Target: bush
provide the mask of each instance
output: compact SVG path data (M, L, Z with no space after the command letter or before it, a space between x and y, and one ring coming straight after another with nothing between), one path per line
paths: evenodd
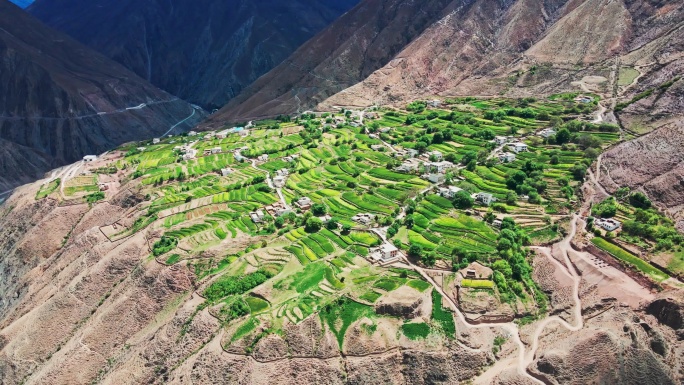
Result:
M234 277L223 277L214 283L204 291L203 295L211 302L212 302L231 295L243 294L251 290L265 282L269 279L273 277L272 273L266 270L259 270L257 271L238 278Z
M640 192L635 192L629 196L629 201L631 205L637 208L645 209L649 209L652 205L652 203L645 194L644 194Z
M153 255L156 257L164 254L172 250L176 247L178 243L178 239L174 237L162 236L162 238L153 245Z

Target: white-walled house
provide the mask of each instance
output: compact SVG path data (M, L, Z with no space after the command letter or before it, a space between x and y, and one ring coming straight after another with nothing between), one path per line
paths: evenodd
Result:
M224 168L220 170L222 171L221 172L223 177L226 177L232 174L235 171L231 168Z
M87 155L83 157L83 162L89 163L94 161L97 160L97 156L95 155Z
M510 163L515 161L516 159L516 155L512 153L508 152L500 154L499 155L499 160L504 163Z
M515 142L517 143L512 143L507 146L514 152L517 153L525 152L528 151L528 146L525 144L521 142Z
M491 205L492 203L496 201L496 198L491 194L490 193L480 192L475 195L475 199L477 202L487 206Z

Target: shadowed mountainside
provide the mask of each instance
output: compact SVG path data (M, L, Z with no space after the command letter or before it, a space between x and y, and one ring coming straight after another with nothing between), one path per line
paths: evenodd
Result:
M89 153L100 153L124 142L162 134L175 124L193 114L185 128L197 123L204 114L188 104L158 89L121 66L64 35L47 27L6 0L0 0L0 84L2 91L0 99L0 192L38 178L48 170L76 160Z
M125 66L157 86L184 99L211 109L221 107L253 81L277 65L298 47L356 4L358 0L291 1L265 0L256 1L234 0L169 1L101 0L84 2L79 0L39 0L28 10L47 24L66 33Z

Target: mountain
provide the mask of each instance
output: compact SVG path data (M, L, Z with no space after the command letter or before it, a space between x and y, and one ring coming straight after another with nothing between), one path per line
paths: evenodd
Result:
M123 142L162 134L172 126L186 118L192 116L182 127L186 128L199 121L203 114L187 103L160 90L118 64L78 43L69 37L50 28L6 0L0 0L0 139L0 192L36 179L46 171L77 160L87 154L104 152Z
M26 8L33 3L34 0L12 0L10 1L22 8Z
M605 78L609 75L612 57L628 54L638 43L657 50L657 40L679 27L681 11L677 1L643 0L620 1L606 0L522 0L497 2L478 0L412 2L388 0L367 0L304 45L279 66L258 80L210 119L216 126L223 121L235 121L307 110L321 103L320 108L325 110L338 106L369 106L374 104L401 103L417 97L468 95L502 95L517 96L547 94L578 89L589 72ZM386 44L387 36L393 36L393 44Z
M147 1L125 0L98 0L85 2L80 0L38 0L28 9L31 13L49 25L64 32L118 62L167 92L210 109L221 107L245 87L288 57L294 50L356 4L359 0L324 0L320 1L300 0L287 1L269 0L217 0L181 1L161 0Z

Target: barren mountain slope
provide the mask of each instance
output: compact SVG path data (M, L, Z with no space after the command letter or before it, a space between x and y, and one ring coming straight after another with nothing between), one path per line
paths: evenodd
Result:
M426 28L439 19L451 2L446 0L411 1L394 0L365 0L302 46L281 64L255 82L211 118L210 125L219 125L226 121L233 121L305 110L328 97L355 84L386 64L402 49Z
M664 38L672 28L679 26L681 12L674 1L649 2L645 1L630 2L602 0L548 1L526 0L509 3L486 2L450 14L435 24L398 54L390 64L374 73L362 82L332 97L321 104L320 108L327 109L335 105L353 105L364 106L396 100L404 101L418 96L485 95L508 95L515 96L549 94L562 91L579 90L573 83L588 75L608 76L606 70L611 64L607 60L617 55L625 55L637 45Z
M190 105L158 89L112 61L90 50L66 36L47 27L6 0L0 0L0 85L3 91L0 95L0 138L16 145L11 151L3 144L5 157L0 158L0 169L8 171L0 173L0 192L37 178L44 172L68 162L72 162L89 153L101 153L123 142L162 134L175 124L189 116L195 114L182 127L186 128L199 121L202 113L193 109ZM17 163L22 163L20 167L13 167Z
M67 34L118 62L155 85L181 98L203 106L208 109L220 108L245 87L281 62L303 43L355 5L359 0L291 1L265 0L257 1L233 0L170 1L102 0L89 1L71 0L39 0L28 10L47 24Z

